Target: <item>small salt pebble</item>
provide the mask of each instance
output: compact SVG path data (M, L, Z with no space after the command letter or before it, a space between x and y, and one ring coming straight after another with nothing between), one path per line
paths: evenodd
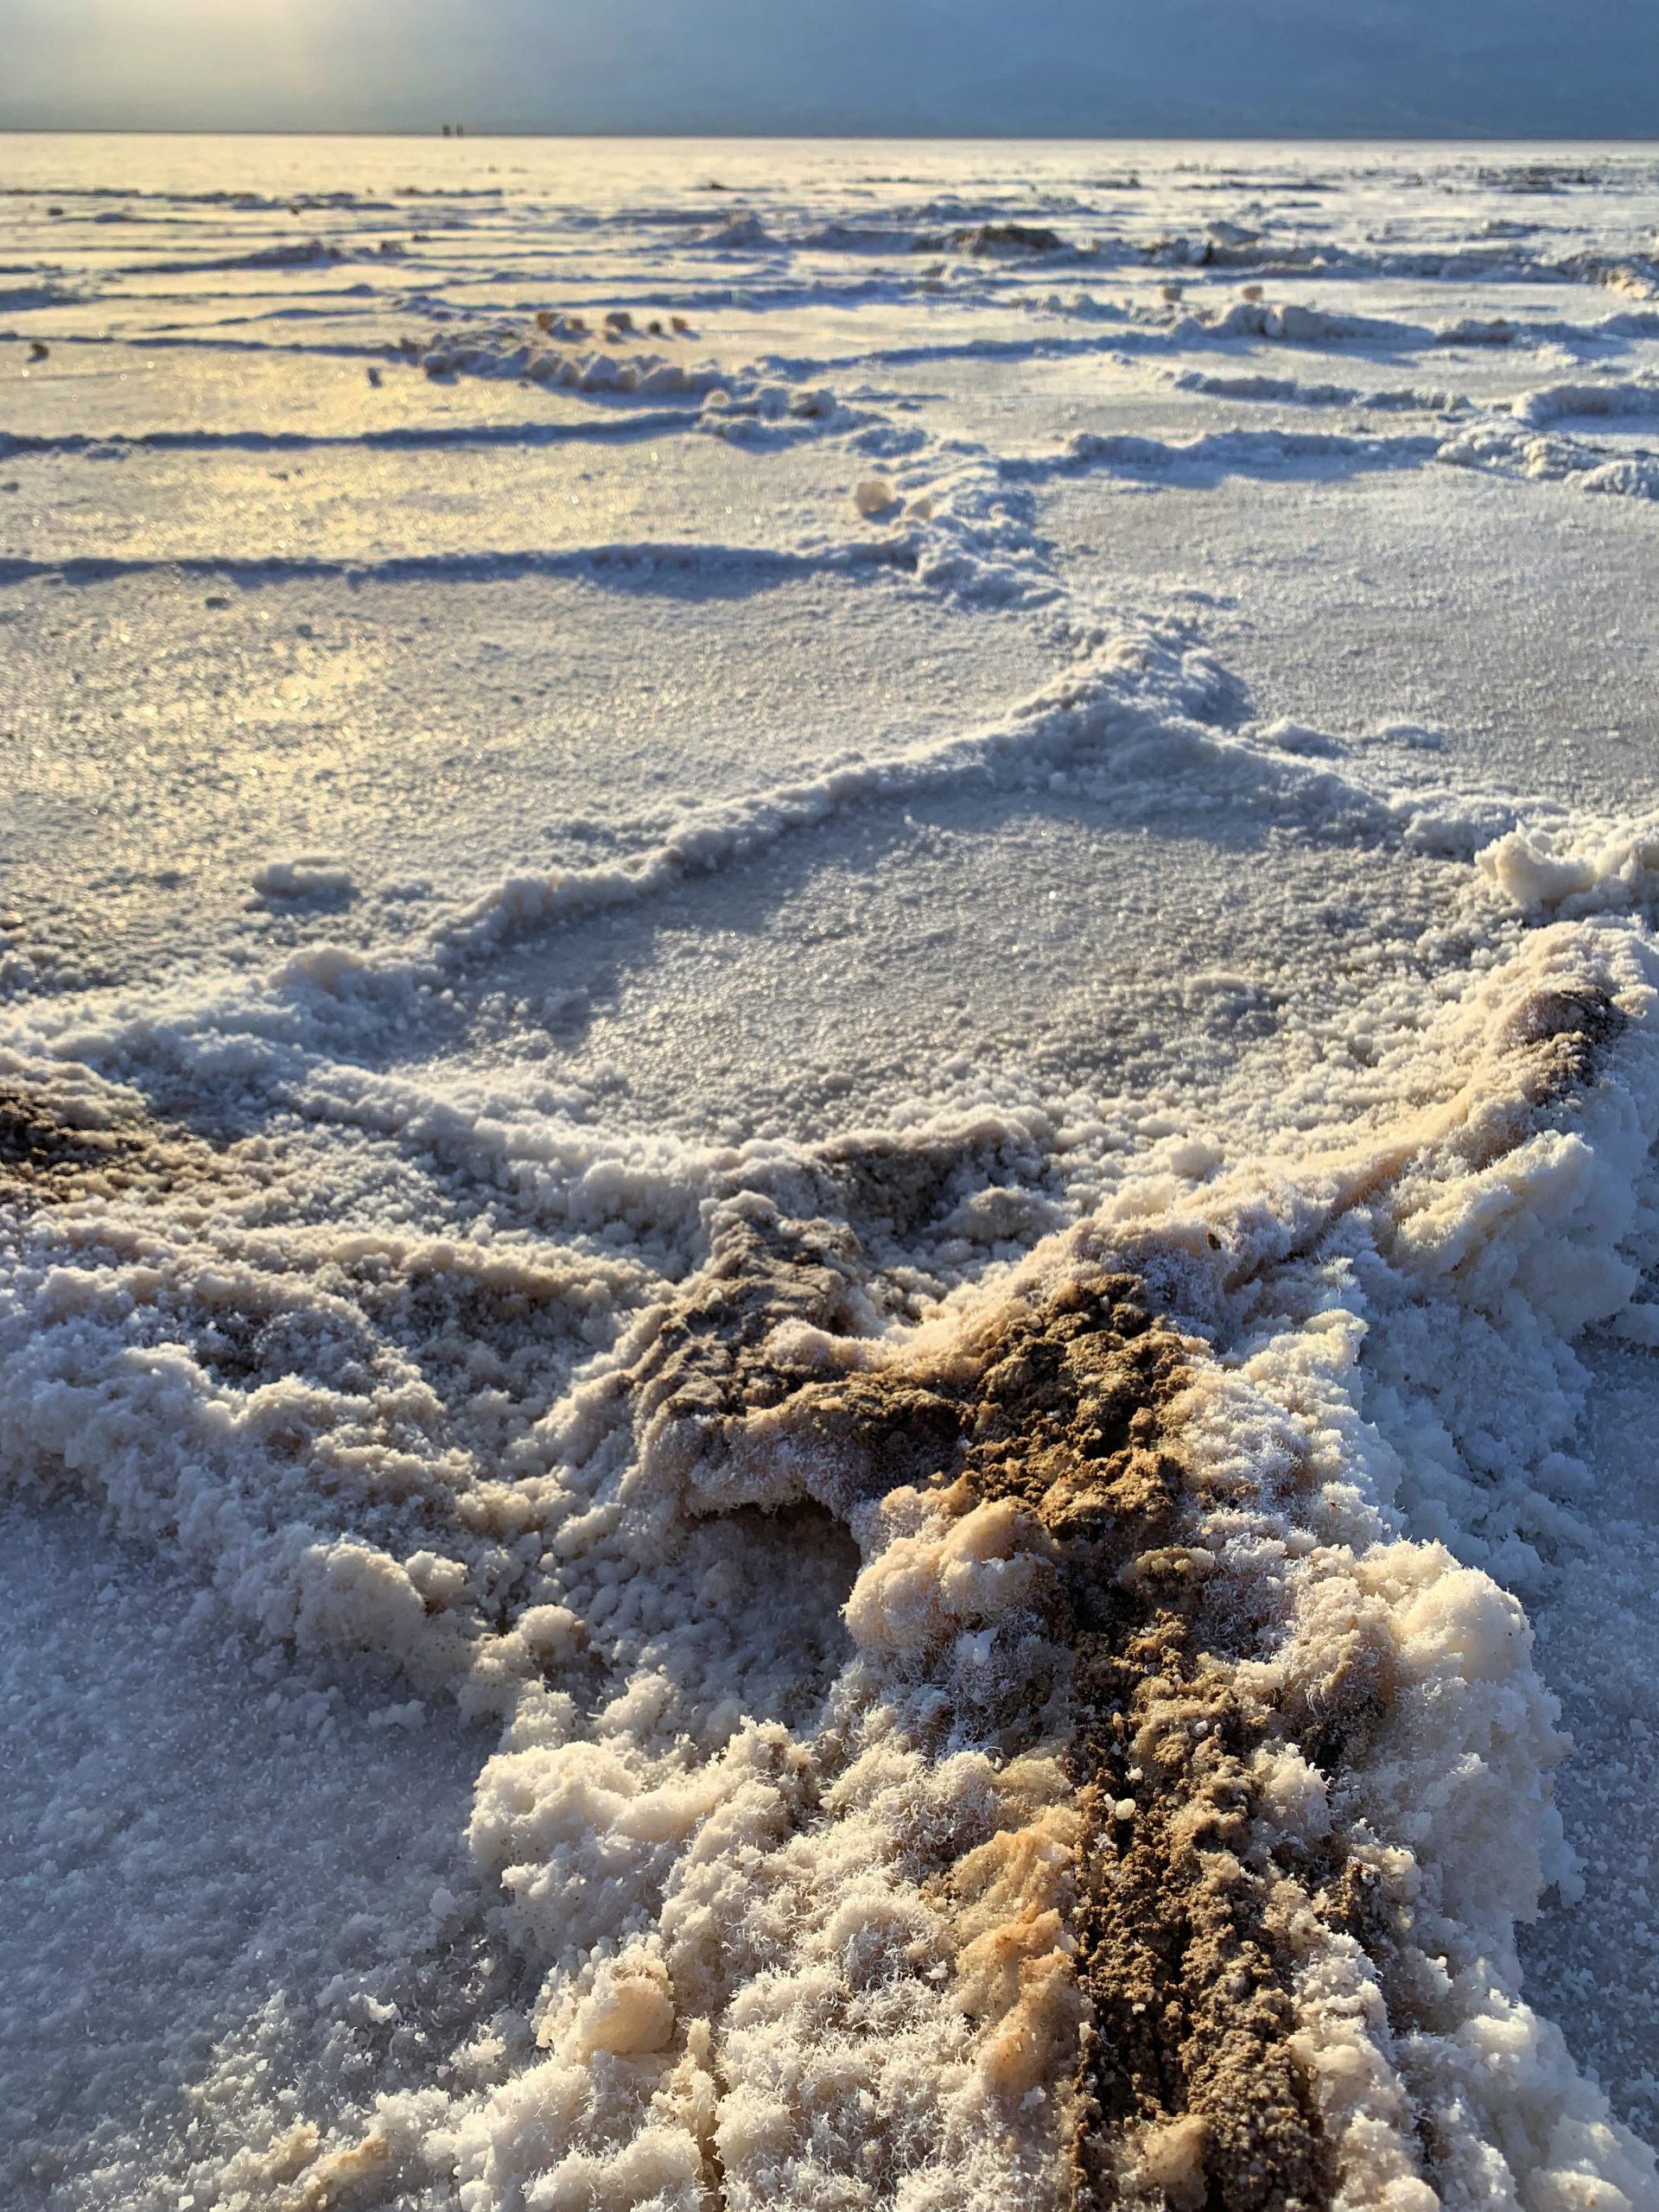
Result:
M884 480L873 478L861 481L854 493L854 503L859 513L867 518L877 516L892 507L895 502L895 494L891 485Z
M1116 1801L1114 1808L1115 1815L1118 1820L1127 1821L1134 1818L1136 1810L1135 1801L1128 1796Z

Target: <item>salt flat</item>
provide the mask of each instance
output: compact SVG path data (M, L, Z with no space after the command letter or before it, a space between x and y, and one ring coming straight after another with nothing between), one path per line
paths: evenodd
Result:
M0 167L0 1440L8 1562L0 2086L7 2201L86 2208L1001 2206L1659 2206L1659 1930L1648 1862L1656 1801L1659 865L1659 162L1649 148L10 137Z

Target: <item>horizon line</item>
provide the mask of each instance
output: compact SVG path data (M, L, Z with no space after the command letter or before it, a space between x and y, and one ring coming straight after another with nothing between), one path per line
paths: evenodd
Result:
M1393 128L1325 132L1294 130L1116 130L1092 132L966 130L926 128L902 130L808 130L736 128L726 130L597 126L586 128L463 123L459 142L441 122L418 128L327 125L31 124L0 122L0 137L189 137L402 139L454 143L485 140L658 140L684 143L778 142L903 143L918 143L1065 144L1236 143L1353 144L1357 143L1535 144L1659 148L1659 131L1645 136L1542 131Z

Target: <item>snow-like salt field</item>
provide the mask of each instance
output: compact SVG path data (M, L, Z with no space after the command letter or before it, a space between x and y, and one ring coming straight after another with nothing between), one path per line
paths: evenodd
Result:
M0 2198L19 2208L510 2212L1039 2212L1071 2204L1179 2212L1618 2212L1659 2206L1659 156L1642 149L11 137L0 142Z

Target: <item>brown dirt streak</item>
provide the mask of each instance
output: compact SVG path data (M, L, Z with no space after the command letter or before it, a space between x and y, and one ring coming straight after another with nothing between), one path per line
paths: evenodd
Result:
M1135 1280L1102 1271L1073 1276L1042 1306L1009 1308L1003 1340L990 1346L965 1459L964 1478L983 1498L1015 1497L1034 1510L1057 1543L1075 1669L1071 1764L1086 1821L1078 1866L1077 1976L1091 2008L1077 2072L1081 2120L1073 2150L1073 2200L1079 2208L1158 2202L1224 2212L1313 2212L1331 2202L1334 2175L1308 2088L1291 2055L1293 1963L1273 1907L1281 1870L1251 1849L1255 1792L1248 1764L1270 1719L1239 1694L1205 1598L1213 1557L1180 1540L1190 1513L1171 1409L1191 1378L1181 1342L1136 1304ZM1138 2155L1179 2136L1179 2159Z

